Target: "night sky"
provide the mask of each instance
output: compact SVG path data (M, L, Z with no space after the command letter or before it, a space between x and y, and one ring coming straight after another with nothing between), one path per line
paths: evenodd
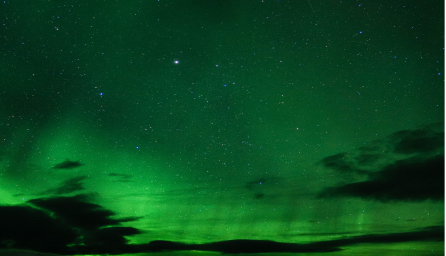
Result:
M108 254L123 255L213 255L239 253L253 255L399 255L444 255L444 2L435 0L373 0L366 1L272 0L112 0L34 1L0 1L0 255L32 256Z

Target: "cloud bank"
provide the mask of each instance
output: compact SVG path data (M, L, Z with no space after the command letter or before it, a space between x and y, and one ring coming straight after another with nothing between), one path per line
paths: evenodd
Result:
M370 145L362 147L354 152L344 152L324 158L321 162L323 166L333 170L348 180L354 175L359 176L365 176L366 180L359 182L351 182L335 187L325 188L317 197L358 197L363 199L387 202L394 201L421 201L430 199L436 201L444 200L444 133L437 124L414 130L405 130L394 133L383 140L375 141Z

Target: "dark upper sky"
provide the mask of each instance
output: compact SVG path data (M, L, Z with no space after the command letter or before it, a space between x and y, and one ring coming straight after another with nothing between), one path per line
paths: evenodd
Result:
M169 250L198 250L231 253L290 252L335 253L392 253L396 255L418 255L429 252L443 254L444 199L444 3L439 1L321 1L249 0L43 1L4 1L0 3L0 216L0 248L4 254L22 250L61 254L128 254Z

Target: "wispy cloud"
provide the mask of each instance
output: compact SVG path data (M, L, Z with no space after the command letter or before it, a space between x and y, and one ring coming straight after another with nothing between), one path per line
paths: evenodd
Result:
M68 159L65 161L57 164L52 168L55 169L71 169L79 167L83 165L80 161L71 161Z
M83 181L89 177L85 176L77 176L79 177L72 178L65 181L58 187L56 188L47 190L41 193L41 195L55 194L58 195L67 194L83 190L85 189L83 185Z
M118 178L117 182L128 182L132 181L129 179L133 176L131 175L126 174L110 173L109 175L110 177L114 177Z

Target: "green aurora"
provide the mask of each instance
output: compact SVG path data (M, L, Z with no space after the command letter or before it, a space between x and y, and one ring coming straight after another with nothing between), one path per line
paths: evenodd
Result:
M117 254L122 255L217 255L221 253L258 255L444 255L444 1L407 1L203 0L37 1L4 1L0 3L0 53L0 255L28 256Z

